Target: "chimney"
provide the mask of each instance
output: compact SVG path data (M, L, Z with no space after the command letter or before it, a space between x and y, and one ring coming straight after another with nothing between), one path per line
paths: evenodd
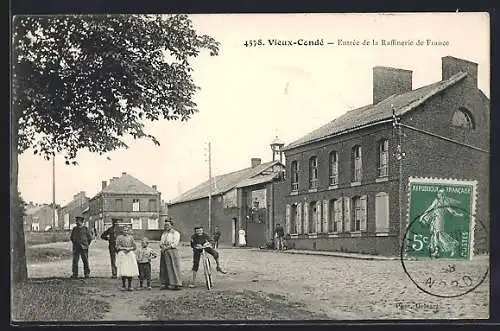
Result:
M126 175L127 173L126 172L122 172L122 175Z
M373 67L373 105L377 104L394 94L402 94L412 90L412 71L403 69L379 66Z
M261 164L261 158L251 158L251 167L253 168Z
M152 188L155 190L157 190L157 185L152 185Z
M107 181L102 181L102 189L105 189L107 185Z
M467 76L466 80L470 82L477 88L477 78L478 64L473 62L462 59L457 58L450 56L442 57L442 80L447 80L452 76L460 72L467 72L468 76Z

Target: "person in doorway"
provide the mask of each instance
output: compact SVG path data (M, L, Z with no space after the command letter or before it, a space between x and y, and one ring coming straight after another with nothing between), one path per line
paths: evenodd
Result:
M116 241L118 229L118 219L112 219L112 226L105 230L105 232L101 234L101 239L109 241L108 242L108 246L110 258L111 266L112 278L116 279L117 277L116 257L117 253L116 248Z
M244 229L240 229L238 232L238 246L241 247L245 247L246 245L246 233Z
M72 274L71 278L78 278L78 265L80 257L81 257L83 263L84 271L84 277L89 279L90 275L90 270L88 260L88 252L89 246L92 241L92 236L88 228L84 224L84 217L76 217L76 225L71 232L70 239L72 243L73 248Z
M152 290L151 283L151 260L157 257L157 254L149 246L149 241L147 237L144 237L141 242L141 248L138 252L137 256L137 260L139 272L139 285L142 290L144 281L146 281L148 290Z
M161 253L160 262L160 271L161 289L179 290L182 285L182 281L180 265L180 256L177 248L180 241L180 233L173 228L173 219L165 220L164 231L161 237L160 244Z
M220 229L219 226L216 226L215 229L213 236L214 244L214 249L218 249L219 247L219 242L221 235Z
M128 226L124 226L122 232L116 239L116 244L117 256L116 260L117 268L117 276L122 278L122 288L123 290L127 289L131 292L133 290L132 283L132 278L137 277L139 273L137 261L134 251L136 250L136 245L134 239L132 235L132 230ZM126 282L128 282L128 287L126 286Z
M275 233L275 246L277 250L283 250L284 248L284 237L285 235L283 227L279 224L276 224Z
M192 283L188 285L191 288L195 287L196 275L199 268L199 264L201 255L203 248L209 254L213 256L215 260L217 265L216 269L218 272L225 273L220 266L219 257L219 253L212 247L212 241L209 235L205 233L202 225L194 227L194 233L191 238L191 246L193 250L193 256L192 279Z

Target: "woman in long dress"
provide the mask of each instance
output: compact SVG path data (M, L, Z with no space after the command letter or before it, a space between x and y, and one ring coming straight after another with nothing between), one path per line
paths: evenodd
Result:
M122 278L122 286L123 290L127 289L131 292L133 290L132 285L132 278L139 276L138 266L135 254L136 246L132 233L131 229L128 227L124 227L122 233L116 239L116 244L117 256L116 260L117 268L117 276ZM128 287L126 287L126 282L128 282Z
M238 233L238 245L241 247L245 247L246 245L246 241L245 234L246 236L245 230L241 229L240 229Z
M161 289L179 290L182 285L182 280L180 266L180 256L177 248L180 241L180 233L173 228L173 220L165 220L164 231L161 237L160 244L161 253L160 262L160 279L162 284Z
M454 199L445 196L445 190L441 188L438 190L436 198L424 212L420 218L420 221L425 224L429 224L430 235L429 246L429 251L432 257L436 257L441 253L448 253L453 257L459 244L457 240L450 236L444 229L446 212L456 216L463 216L463 214L455 210L453 205L459 203Z

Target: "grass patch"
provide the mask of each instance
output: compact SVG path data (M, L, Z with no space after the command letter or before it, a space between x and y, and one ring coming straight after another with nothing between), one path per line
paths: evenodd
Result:
M68 281L54 279L40 282L29 281L21 285L14 286L12 289L12 321L90 321L103 319L104 313L110 310L110 305L106 302L94 299L82 293L76 285Z
M26 247L26 258L28 263L37 263L50 262L63 259L68 259L72 258L72 251L68 249L64 248L42 247Z
M140 307L146 317L152 320L292 320L330 319L325 315L313 313L302 309L302 304L288 302L284 296L270 294L268 295L246 290L242 292L232 291L207 291L201 294L197 291L183 296L169 299L164 298L160 299L150 300L146 306Z

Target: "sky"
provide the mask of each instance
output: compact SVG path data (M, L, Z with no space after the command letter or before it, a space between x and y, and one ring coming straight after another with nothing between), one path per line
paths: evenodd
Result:
M206 50L192 61L194 82L202 89L194 97L200 111L187 122L159 121L146 123L147 132L156 136L161 145L157 146L147 140L131 141L127 150L118 150L102 156L85 152L79 152L77 166L65 165L63 155L57 155L55 161L56 203L63 205L71 201L73 195L82 190L91 198L101 190L101 182L126 172L149 185L157 185L163 199L167 201L208 179L207 142L211 142L212 175L218 175L248 167L253 156L265 162L272 160L270 145L275 136L288 144L350 110L372 103L372 67L385 66L413 70L413 89L441 80L441 57L449 55L478 63L478 87L489 97L490 54L489 17L487 13L429 13L409 14L219 14L190 15L198 34L208 34L221 43L219 55L211 58ZM19 156L19 189L25 201L48 203L52 201L52 164L29 150ZM289 40L324 40L324 46L271 46L268 39ZM380 39L424 41L424 46L381 46ZM262 39L264 45L246 48L245 41ZM360 45L338 45L340 39L347 41L360 41ZM444 45L426 45L427 39L444 42ZM365 41L379 40L379 45L361 45Z

